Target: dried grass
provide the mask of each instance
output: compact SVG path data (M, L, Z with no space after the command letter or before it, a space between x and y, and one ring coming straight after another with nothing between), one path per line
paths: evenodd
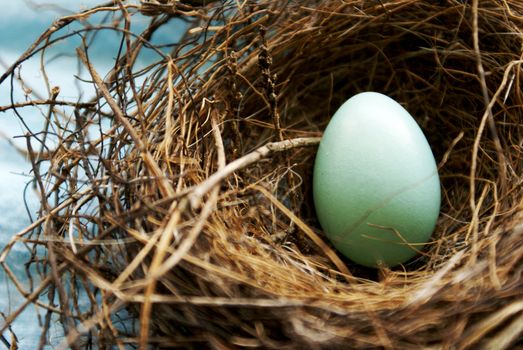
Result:
M15 235L1 257L2 264L27 300L60 315L66 334L65 347L138 346L232 349L245 347L266 348L505 349L522 345L523 324L522 123L523 4L515 0L456 1L258 1L213 2L201 7L197 2L147 1L138 6L115 3L57 22L14 66L18 66L63 31L67 21L78 21L95 12L112 12L122 20L115 25L127 46L111 73L102 78L81 47L77 58L89 72L99 93L95 99L75 104L75 117L59 114L58 92L33 103L49 107L48 129L28 135L28 153L42 201L39 217L31 226ZM325 238L317 222L311 200L311 169L320 135L337 106L353 94L368 90L383 92L403 104L422 126L438 161L443 188L442 211L432 243L422 256L400 268L375 270L360 268L337 254ZM165 24L165 15L187 19L191 24L182 40L157 62L139 72L133 69L137 54L147 46L153 32ZM32 260L42 277L29 289L20 284L5 261L14 243L22 241L46 249ZM157 16L140 38L125 30L135 11ZM137 330L125 332L125 324L114 317L122 307L140 322ZM88 296L89 307L78 308L79 289ZM105 130L100 138L92 138L92 127ZM53 145L42 143L42 135L52 134ZM21 112L25 103L3 107ZM14 67L1 79L16 79ZM4 331L22 308L7 318ZM46 303L45 293L59 296ZM146 80L137 84L138 74ZM38 142L39 152L30 146Z

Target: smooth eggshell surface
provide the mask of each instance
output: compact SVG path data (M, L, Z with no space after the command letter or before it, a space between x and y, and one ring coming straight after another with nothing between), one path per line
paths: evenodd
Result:
M401 105L383 94L372 92L365 92L352 97L341 106L329 122L320 143L314 166L313 183L314 202L319 221L324 231L336 248L353 261L366 266L376 267L381 264L392 266L405 262L416 255L430 239L440 212L440 183L435 160L426 138L414 119Z

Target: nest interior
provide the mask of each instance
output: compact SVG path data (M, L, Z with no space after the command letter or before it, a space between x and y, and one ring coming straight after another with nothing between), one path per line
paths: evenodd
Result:
M13 243L27 238L47 251L32 264L39 264L43 282L26 296L56 290L60 310L48 307L59 314L67 334L65 344L79 348L88 340L102 345L213 348L368 348L429 349L468 348L502 349L523 344L522 219L522 81L523 7L518 1L403 1L332 1L159 2L98 8L121 16L121 27L139 10L154 18L140 38L121 30L128 44L113 71L103 79L81 47L77 54L99 92L96 99L74 105L76 120L59 116L52 120L60 131L45 158L30 150L36 182L47 181L55 186L39 186L43 203L38 222L15 237ZM421 256L399 268L373 270L361 268L336 253L324 236L315 216L311 195L311 177L317 142L334 111L349 97L361 91L379 91L397 100L415 117L429 141L437 160L442 184L442 210L432 241ZM156 63L138 71L133 69L134 60L158 29L172 17L185 18L190 24L182 40ZM131 332L114 317L122 307L139 323ZM89 308L79 308L77 298L66 297L69 290L80 289L89 296ZM104 127L102 134L93 138L92 126ZM36 171L44 161L50 166L44 175ZM139 85L133 78L145 77Z

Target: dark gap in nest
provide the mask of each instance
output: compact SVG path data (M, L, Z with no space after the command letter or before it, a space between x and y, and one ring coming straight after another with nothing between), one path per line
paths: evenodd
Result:
M441 162L452 143L464 131L463 135L440 170L443 192L442 213L448 214L458 210L460 217L468 218L471 214L467 204L471 155L472 142L477 131L478 115L482 115L484 106L477 74L476 57L469 53L472 49L472 29L454 12L441 7L441 11L431 22L419 24L416 34L399 26L385 22L369 31L364 30L337 43L335 47L328 46L321 50L314 49L329 42L315 42L315 33L303 41L308 45L298 44L272 57L279 82L283 82L279 104L286 107L282 112L282 123L292 128L301 126L311 131L322 131L335 110L349 97L359 92L371 90L384 93L396 99L411 113L421 126L431 146L437 162ZM295 169L303 181L298 195L301 199L295 211L321 235L321 229L315 215L311 189L312 169L314 156L312 150L303 161L294 159L299 165ZM481 43L485 50L485 66L503 66L515 58L512 53L494 52L490 63L488 49L496 50L499 46L495 40L488 39ZM241 111L244 116L255 115L263 103L255 96L248 94ZM358 267L345 260L357 275L375 280L379 277L375 270ZM406 264L407 271L414 271L426 267L429 257L419 256ZM443 222L438 225L433 236L436 240L443 236L442 226L457 228L462 225L442 218ZM250 139L257 141L255 128L240 121L241 131ZM489 165L487 160L480 167L478 175L493 178L488 169L496 166L494 161ZM486 130L483 137L484 142L491 145L486 151L492 159L496 157L490 134ZM293 243L298 244L303 252L308 252L309 248L301 240L290 237ZM487 84L499 84L499 75L487 75ZM288 60L295 60L292 71L279 69ZM486 204L495 200L490 196L486 196ZM398 21L405 12L400 12L394 20ZM479 187L475 196L481 196ZM300 118L307 114L306 122ZM281 159L276 157L275 162L281 163ZM363 66L371 67L364 71ZM265 130L263 135L270 135Z

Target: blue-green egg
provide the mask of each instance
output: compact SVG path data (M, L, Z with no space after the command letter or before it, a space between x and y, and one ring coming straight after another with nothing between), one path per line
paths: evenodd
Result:
M380 265L393 266L403 263L416 256L430 239L440 212L440 182L436 162L428 142L419 126L409 113L398 103L385 95L374 92L364 92L351 97L335 113L324 132L315 160L313 179L313 196L318 219L326 235L337 249L351 260L364 266L376 267Z

